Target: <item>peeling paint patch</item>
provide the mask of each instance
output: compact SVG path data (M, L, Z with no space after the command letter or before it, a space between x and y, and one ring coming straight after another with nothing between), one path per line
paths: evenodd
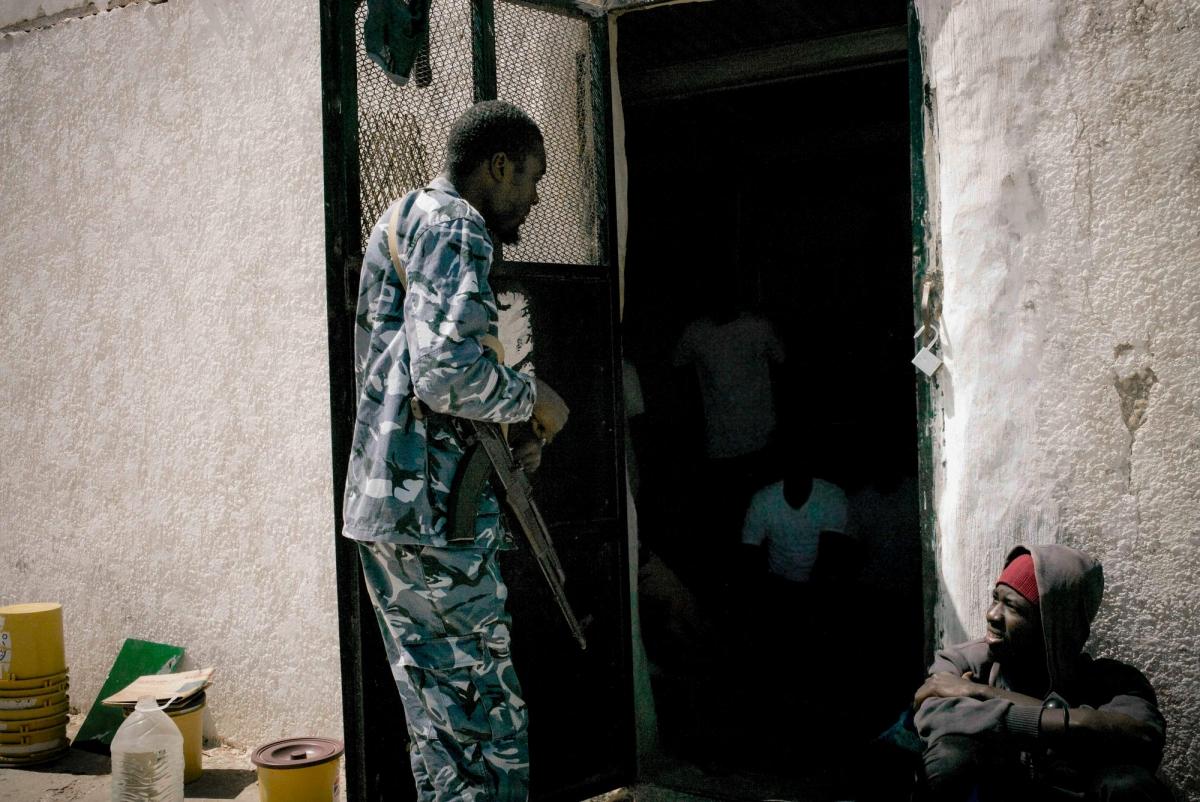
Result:
M1144 367L1124 377L1116 376L1114 383L1120 400L1122 419L1132 435L1144 422L1152 386L1159 381L1152 368Z
M92 16L115 9L138 3L160 4L167 0L22 0L0 8L0 33L28 32L51 27L65 21Z

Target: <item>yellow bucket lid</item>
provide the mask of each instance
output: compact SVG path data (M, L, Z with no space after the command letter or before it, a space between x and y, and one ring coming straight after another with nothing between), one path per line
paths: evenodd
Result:
M298 737L285 739L269 743L257 749L252 755L252 761L256 766L271 769L285 769L306 768L340 758L344 751L344 744L336 739L317 737Z

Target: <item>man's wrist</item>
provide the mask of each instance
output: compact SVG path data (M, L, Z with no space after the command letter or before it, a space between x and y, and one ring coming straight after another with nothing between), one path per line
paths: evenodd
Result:
M973 688L972 697L981 701L987 701L996 698L995 689L986 684L980 683L975 683L975 688Z
M1027 739L1031 742L1035 741L1040 733L1040 720L1042 712L1040 707L1032 705L1011 704L1005 714L1004 720L1006 730L1012 735Z
M1070 728L1070 714L1069 703L1059 694L1051 692L1044 700L1041 706L1039 720L1039 736L1046 733L1062 737L1066 736Z

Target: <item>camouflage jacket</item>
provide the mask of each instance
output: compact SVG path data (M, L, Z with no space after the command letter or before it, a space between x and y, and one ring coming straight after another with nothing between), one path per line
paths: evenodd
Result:
M408 292L400 284L389 252L387 231L393 208L388 209L374 227L363 258L355 329L355 370L358 393L357 413L345 492L343 535L358 540L442 546L491 547L505 543L495 491L488 486L480 503L474 540L449 542L448 509L451 485L463 451L448 416L512 423L529 419L535 399L534 380L499 363L479 342L485 334L497 335L498 308L488 280L494 246L481 214L459 195L446 178L441 177L399 200L398 251L406 271ZM420 420L413 416L409 403L414 394L434 412Z

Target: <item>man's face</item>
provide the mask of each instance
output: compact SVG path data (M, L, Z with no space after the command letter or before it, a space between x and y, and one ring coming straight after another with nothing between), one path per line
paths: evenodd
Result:
M519 229L532 209L539 201L537 185L546 172L546 160L544 150L539 147L536 152L530 153L520 163L509 160L496 186L493 198L491 213L488 217L488 225L503 243L516 245L519 241Z
M1001 663L1037 664L1043 660L1044 651L1040 613L1039 607L1030 602L1014 589L1004 584L997 584L993 590L992 602L986 614L987 630L985 637L992 659Z

